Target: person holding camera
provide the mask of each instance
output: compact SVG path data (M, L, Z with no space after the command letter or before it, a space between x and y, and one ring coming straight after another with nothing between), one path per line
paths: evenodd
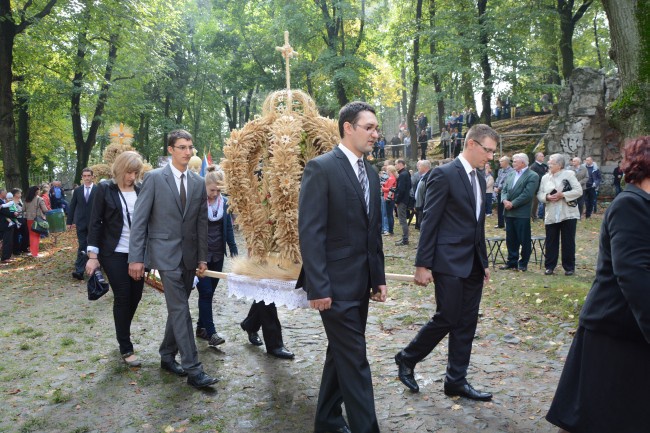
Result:
M117 340L122 360L130 367L139 367L141 362L134 353L130 328L135 313L142 296L144 279L137 280L130 277L128 271L129 238L135 205L140 188L136 184L143 167L142 157L135 151L125 151L116 158L112 167L113 179L100 183L96 188L88 229L87 261L85 269L88 276L98 272L101 264L107 276L114 295L113 312Z
M583 190L573 171L565 169L565 157L561 154L551 154L548 162L549 172L542 177L537 195L538 201L546 205L545 220L546 235L545 258L545 275L552 275L558 261L560 238L562 243L562 265L567 276L573 275L575 271L575 244L576 224L581 215L577 206L577 199L582 196Z
M397 181L397 168L393 165L388 165L385 170L388 174L388 178L381 188L384 196L384 200L387 220L388 220L388 231L383 233L384 235L393 236L394 224L394 213L395 197Z

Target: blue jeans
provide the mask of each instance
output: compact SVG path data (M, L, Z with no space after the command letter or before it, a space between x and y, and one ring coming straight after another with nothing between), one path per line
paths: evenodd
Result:
M386 202L383 197L383 194L381 197L381 206L382 226L382 232L388 232L388 222L386 210Z
M387 231L392 234L393 234L394 226L394 201L390 200L386 200L385 203L385 210L387 221L388 230Z
M199 314L197 324L197 328L204 328L208 336L212 336L216 331L213 319L212 303L215 290L219 281L217 278L205 277L199 279L197 286L197 290L199 295L198 304ZM223 257L221 260L207 263L208 269L212 271L221 272L223 268L224 261Z

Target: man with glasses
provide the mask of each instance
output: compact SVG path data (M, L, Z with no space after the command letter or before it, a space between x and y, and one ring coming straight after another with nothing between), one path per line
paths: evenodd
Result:
M513 156L513 172L509 174L505 181L501 195L501 199L505 209L504 213L506 228L506 242L508 253L507 263L499 268L503 270L510 269L526 272L531 253L531 221L530 217L533 198L537 192L540 177L532 170L528 169L529 163L528 155L519 152Z
M376 415L370 367L366 355L366 326L370 299L385 302L387 290L385 280L381 230L380 189L378 175L365 158L378 138L378 122L373 107L363 102L351 102L340 110L338 123L341 143L331 151L309 161L305 168L301 184L299 208L299 236L303 265L297 287L304 287L311 307L319 312L328 338L328 343L317 406L314 433L334 432L345 433L378 433L379 429ZM341 404L345 405L348 422L343 417Z
M477 325L480 300L484 283L488 281L490 275L485 240L484 192L486 187L485 177L476 171L493 158L499 138L497 133L487 125L477 124L468 130L463 151L453 162L434 168L429 176L424 203L424 215L420 227L420 238L415 263L416 268L414 277L416 284L424 286L431 282L435 282L436 311L432 318L423 326L413 340L394 357L398 367L398 376L402 383L413 392L419 392L419 387L414 377L414 367L427 356L445 336L449 334L448 361L444 386L444 391L446 395L485 401L492 399L492 394L474 389L466 379L473 339Z
M187 169L190 159L193 155L192 135L183 129L169 132L167 149L171 157L170 163L164 167L149 172L145 175L140 193L136 202L131 230L129 250L129 275L136 280L144 278L144 267L158 270L163 284L168 313L164 337L159 350L161 358L161 368L179 376L188 376L187 383L199 389L215 384L218 380L205 373L198 358L188 300L191 292L197 267L199 277L207 268L207 194L203 178ZM179 351L181 358L180 364L174 359Z

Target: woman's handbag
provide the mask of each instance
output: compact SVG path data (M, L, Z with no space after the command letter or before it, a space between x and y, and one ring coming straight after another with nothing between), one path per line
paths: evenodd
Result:
M37 216L34 220L31 228L34 232L47 235L49 232L49 224L46 220L39 216Z
M572 188L568 180L564 178L563 183L563 192L571 191L573 189ZM578 204L577 200L573 200L571 201L567 201L567 205L571 207L576 207Z
M396 191L396 188L393 187L389 189L387 196L387 200L394 200Z
M100 298L107 293L110 287L108 283L105 279L100 269L98 267L95 272L91 275L87 283L88 299L92 301Z

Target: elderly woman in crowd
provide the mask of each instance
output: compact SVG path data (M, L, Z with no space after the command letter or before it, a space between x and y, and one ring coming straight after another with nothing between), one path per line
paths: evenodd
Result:
M394 232L394 222L395 190L397 183L397 171L395 165L390 165L386 167L386 171L389 177L381 187L384 199L386 214L388 225L388 231L382 234L392 236Z
M40 191L41 197L44 201L48 210L52 210L49 194L50 189L50 185L47 183L43 183L41 186Z
M622 167L628 187L616 198L605 213L601 227L598 260L595 279L580 314L579 324L560 379L558 387L546 419L561 428L560 432L581 433L630 433L647 432L650 425L650 413L647 394L650 384L650 223L650 135L630 141L624 148L625 155Z
M577 199L582 196L583 191L573 171L565 169L565 157L560 154L552 154L548 160L549 172L542 177L537 195L538 201L546 205L545 218L546 236L545 259L545 275L553 274L558 261L560 239L562 244L562 265L566 275L573 275L575 271L575 246L576 224L581 217L577 206Z
M142 296L144 279L136 280L130 277L128 271L128 259L130 231L135 205L140 188L136 183L143 166L142 157L135 151L126 151L117 156L112 167L113 180L103 181L97 186L88 229L88 239L86 272L89 276L102 265L114 294L113 313L117 339L122 360L130 367L139 367L141 362L134 353L130 329L133 318Z
M492 206L494 194L494 188L495 180L492 174L492 171L490 163L486 163L484 172L486 181L485 202L485 212L486 216L492 216Z

